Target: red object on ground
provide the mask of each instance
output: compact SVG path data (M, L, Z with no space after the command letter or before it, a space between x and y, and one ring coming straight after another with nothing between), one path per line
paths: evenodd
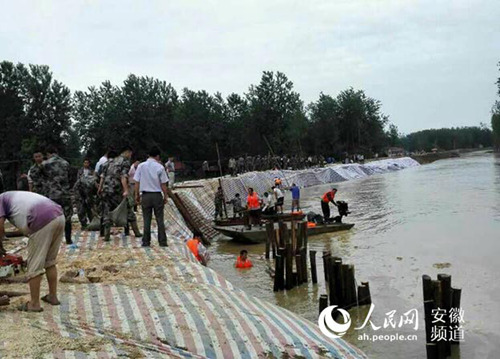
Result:
M20 256L12 255L8 254L0 258L0 266L18 265L21 266L24 264L23 258Z

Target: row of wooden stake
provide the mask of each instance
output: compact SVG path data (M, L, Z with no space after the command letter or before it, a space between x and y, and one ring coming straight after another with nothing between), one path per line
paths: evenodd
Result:
M284 221L280 221L276 230L273 222L268 222L266 225L267 236L265 257L269 259L272 250L272 256L275 260L274 292L286 289L288 290L303 283L307 283L308 279L307 262L307 248L308 244L307 237L307 222L298 222L292 221L290 230ZM314 274L313 283L316 276ZM295 264L295 272L294 269L294 262Z
M274 291L289 290L300 284L308 282L307 259L308 246L307 231L307 221L300 222L292 221L289 229L286 223L280 221L276 229L274 222L268 222L266 226L267 238L265 255L267 260L272 256L275 261ZM363 282L357 287L355 279L354 265L343 264L341 258L332 256L329 252L323 252L323 257L324 276L329 296L324 295L320 296L320 313L328 304L328 298L331 305L336 305L342 308L347 309L357 305L371 304L369 282ZM311 250L309 255L312 284L317 284L316 251Z
M440 326L446 328L446 333L450 333L452 326L450 319L452 308L458 313L460 311L461 293L461 289L451 287L451 276L447 274L438 274L437 280L432 280L430 276L426 275L422 277L425 320L426 342L426 351L428 359L443 359L451 355L451 344L459 345L459 340L451 340L449 337L443 338L437 335L435 330L433 334L433 327ZM439 311L445 315L438 314Z
M357 286L355 278L355 270L354 265L343 264L341 258L333 256L328 252L323 252L323 259L325 283L327 283L328 295L321 295L320 300L319 313L328 306L328 298L331 305L335 305L346 310L355 306L371 304L371 298L369 284L368 282L361 282L361 285Z

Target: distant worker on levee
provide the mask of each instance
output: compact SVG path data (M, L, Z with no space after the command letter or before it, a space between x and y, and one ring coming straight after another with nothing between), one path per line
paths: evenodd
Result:
M331 202L334 206L338 206L335 200L335 196L337 192L337 188L333 188L329 191L324 193L321 199L321 208L323 213L324 221L327 222L330 218L330 210L329 203Z

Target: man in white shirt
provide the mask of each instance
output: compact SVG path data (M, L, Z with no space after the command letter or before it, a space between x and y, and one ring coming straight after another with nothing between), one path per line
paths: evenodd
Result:
M152 212L154 211L157 224L159 246L167 247L167 240L164 221L164 206L167 202L168 198L167 190L168 178L164 167L160 162L160 151L157 147L153 147L149 153L149 158L138 166L134 176L135 184L135 196L137 204L141 204L143 213L144 230L142 247L149 247L151 243L151 230Z
M276 213L276 211L274 205L273 196L271 195L267 192L264 193L264 198L263 200L264 206L262 210L263 214L271 215Z
M283 213L284 195L280 188L275 186L272 187L276 199L276 203L275 207L277 212L279 208L281 214Z
M100 174L99 172L100 168L103 164L107 162L108 158L108 153L106 152L99 160L96 165L95 168L95 173L99 175Z

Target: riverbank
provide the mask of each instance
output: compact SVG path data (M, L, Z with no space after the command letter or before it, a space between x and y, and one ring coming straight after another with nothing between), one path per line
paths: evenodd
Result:
M61 305L56 307L44 305L44 313L21 313L15 307L28 299L27 295L13 299L8 307L0 307L0 356L6 358L29 357L79 358L152 357L227 358L267 358L298 357L365 358L361 351L341 340L331 340L323 336L316 325L284 309L248 294L235 286L214 270L201 266L187 250L183 240L192 236L174 205L170 202L165 211L169 242L169 248L156 247L156 231L153 231L153 248L141 248L139 239L119 232L114 234L110 243L103 242L96 232L79 231L76 223L72 238L78 248L71 248L63 244L59 255L59 276L65 278L59 285ZM7 251L22 247L19 253L26 257L23 238L6 241ZM27 284L0 284L1 290L27 291ZM48 290L43 283L42 294Z
M464 154L475 152L483 152L491 149L484 148L480 149L476 148L471 148L469 149L460 149L447 151L443 151L432 153L427 153L420 155L412 155L411 157L421 164L428 164L442 159L455 158L459 157Z

